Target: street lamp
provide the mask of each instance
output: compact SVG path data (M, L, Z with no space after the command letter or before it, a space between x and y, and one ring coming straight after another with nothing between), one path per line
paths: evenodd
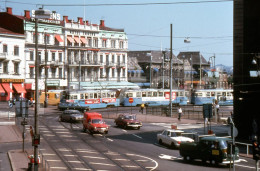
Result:
M48 59L46 58L48 58L47 45L47 38L46 31L44 35L45 49L45 95L44 108L48 107L48 103L47 90L47 75L48 77L47 63Z
M35 123L33 140L34 152L34 170L37 171L38 169L38 146L40 143L40 136L38 126L38 112L40 107L39 98L39 93L38 89L39 81L38 83L39 71L39 63L38 44L38 19L46 19L50 18L51 13L49 10L45 10L41 8L37 9L39 10L35 10L35 49L36 53L35 64L35 115Z

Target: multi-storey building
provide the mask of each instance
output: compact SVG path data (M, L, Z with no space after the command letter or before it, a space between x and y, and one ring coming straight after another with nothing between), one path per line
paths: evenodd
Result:
M25 71L24 54L25 38L23 34L16 33L6 29L0 27L0 100L2 101L6 101L12 98L15 98L24 97L24 96L26 92L24 88L24 84L25 76L24 78Z
M0 12L0 27L8 30L19 36L23 37L23 48L19 49L19 55L20 61L14 58L14 68L19 68L20 78L24 79L20 87L25 87L23 93L27 92L27 98L34 97L34 92L36 48L37 43L39 63L39 90L46 89L94 89L117 88L122 88L127 87L138 88L137 84L127 83L127 60L128 40L126 34L123 29L117 29L106 27L104 20L100 20L100 24L92 24L78 16L78 21L69 20L67 16L63 16L63 20L60 19L61 16L54 11L51 15L51 19L38 19L37 31L38 39L36 43L36 29L34 9L30 16L30 11L25 9L24 16L12 15L12 8L7 7L7 12ZM15 45L14 50L17 54L17 45ZM12 82L8 85L12 90ZM8 68L12 66L9 61ZM4 61L4 66L6 66L6 61ZM15 40L11 42L20 42ZM13 95L10 93L9 98Z

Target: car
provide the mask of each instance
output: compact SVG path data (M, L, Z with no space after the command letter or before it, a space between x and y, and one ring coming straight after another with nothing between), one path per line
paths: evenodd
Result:
M116 126L121 127L123 127L125 129L129 128L133 128L140 129L142 126L142 122L138 120L137 121L136 115L128 114L121 114L115 119L114 123L115 121Z
M73 122L78 122L83 120L83 115L80 111L76 110L64 110L60 116L59 119L61 121L67 121L72 123Z
M62 102L64 103L59 103L58 108L60 110L64 110L69 109L83 111L81 112L85 111L89 111L89 107L85 107L80 105L81 104L76 103Z
M102 114L95 112L84 112L83 125L83 132L86 132L87 129L90 133L90 134L99 133L104 134L108 134L109 127L104 121L102 117Z
M163 145L163 144L171 147L172 148L177 148L179 147L181 143L186 142L193 142L195 141L191 138L184 136L184 131L175 129L164 129L162 133L158 134L157 135L157 139L159 143L159 144Z
M233 156L234 158L234 162L240 162L239 155L239 151L238 147L234 147L232 151L234 155L230 155L231 150L231 146L230 145L228 145L232 143L232 139L227 137L207 136L205 136L200 138L198 142L186 143L182 143L180 146L179 151L184 160L189 161L193 159L198 159L202 160L202 162L210 161L210 163L215 165L220 164L225 164L230 165L228 164L233 163Z

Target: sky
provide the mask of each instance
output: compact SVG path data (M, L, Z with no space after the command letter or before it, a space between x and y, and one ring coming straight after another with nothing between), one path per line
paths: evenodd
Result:
M5 11L7 7L12 7L14 15L24 15L24 10L34 10L44 5L44 8L58 13L69 18L77 21L77 17L82 17L94 24L99 24L100 20L104 20L107 27L124 29L128 37L128 50L170 50L170 26L172 23L173 49L173 53L177 56L182 51L199 51L206 60L215 55L215 63L233 67L233 0L79 0L75 1L67 0L24 0L19 2L18 0L0 0L0 10ZM190 43L184 43L185 38L189 38Z

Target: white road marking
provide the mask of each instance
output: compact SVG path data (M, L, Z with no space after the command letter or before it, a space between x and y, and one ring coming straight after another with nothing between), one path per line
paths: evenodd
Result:
M243 165L235 164L235 166L243 167L253 169L255 169L255 167L247 166Z
M88 156L82 156L85 158L98 159L102 159L102 160L107 158L100 157Z
M128 132L127 131L123 129L122 131L124 132Z
M62 169L67 170L67 168L65 167L50 167L50 169Z
M107 140L112 142L115 141L109 138L107 138Z
M158 157L162 159L173 160L175 159L178 158L173 156L162 154Z
M90 162L90 164L100 165L113 166L117 166L113 164L101 163Z
M152 171L158 167L158 163L154 160L153 159L148 157L135 154L126 153L126 155L131 156L135 156L142 157L154 162L155 164L155 166L153 167L145 167L151 169L150 171Z
M133 135L141 139L143 138L135 134L131 134Z

